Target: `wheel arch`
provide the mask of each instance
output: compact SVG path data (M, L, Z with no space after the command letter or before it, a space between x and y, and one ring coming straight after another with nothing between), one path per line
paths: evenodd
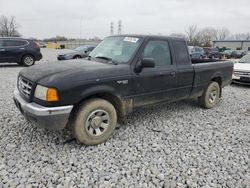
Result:
M91 88L82 93L79 101L75 104L73 109L72 111L72 115L75 114L75 113L80 105L81 104L85 101L94 98L100 98L106 100L112 104L115 108L117 112L117 114L118 122L121 123L123 122L124 118L127 113L126 104L127 104L126 100L122 100L120 96L116 94L115 95L114 89L110 88L103 89ZM132 110L132 105L130 105L131 108Z
M219 75L215 76L210 80L213 82L217 82L219 84L220 90L220 98L222 95L222 77Z

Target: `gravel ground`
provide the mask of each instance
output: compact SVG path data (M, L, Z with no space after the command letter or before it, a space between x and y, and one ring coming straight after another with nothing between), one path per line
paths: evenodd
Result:
M68 130L54 132L36 128L26 122L15 106L12 100L12 93L15 86L17 74L22 67L6 64L0 66L0 127L0 187L102 187L233 187L250 187L250 88L236 85L226 87L223 91L223 97L218 106L210 110L201 109L194 100L187 100L170 104L164 104L139 110L128 117L127 124L121 126L116 129L111 139L104 143L97 146L89 146L79 145L72 137ZM40 63L44 63L51 59L56 60L57 50L44 49L44 58Z

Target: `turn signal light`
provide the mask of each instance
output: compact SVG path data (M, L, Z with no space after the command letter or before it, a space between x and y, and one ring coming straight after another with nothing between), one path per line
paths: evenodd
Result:
M59 101L59 99L58 95L57 90L52 88L48 88L47 92L46 101L52 102L50 101Z

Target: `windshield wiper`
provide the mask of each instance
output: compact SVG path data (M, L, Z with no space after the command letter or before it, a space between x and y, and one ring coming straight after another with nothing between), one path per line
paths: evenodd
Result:
M111 58L103 56L96 56L95 58L99 59L103 59L109 61L107 62L111 62L116 65L119 63Z

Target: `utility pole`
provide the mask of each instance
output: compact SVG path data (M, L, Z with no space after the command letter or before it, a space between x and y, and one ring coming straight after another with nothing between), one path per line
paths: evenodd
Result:
M114 33L114 25L112 21L110 24L110 35L113 35Z
M118 22L118 35L122 34L122 21L120 19Z
M80 22L80 39L82 39L82 25L83 17L81 15Z

